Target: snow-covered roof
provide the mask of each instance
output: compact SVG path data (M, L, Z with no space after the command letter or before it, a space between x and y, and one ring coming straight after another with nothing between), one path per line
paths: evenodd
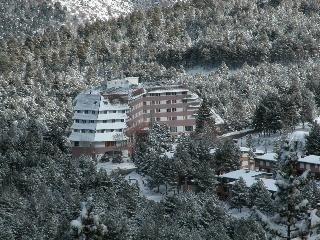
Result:
M252 187L250 186L259 180L259 179L263 181L265 183L264 184L269 191L276 191L277 189L276 185L275 184L276 180L262 177L265 176L267 173L259 171L256 171L241 169L239 170L234 171L218 176L221 178L227 178L231 179L238 180L242 177L243 178L245 182L247 187ZM232 181L234 182L230 182L229 184L233 184L237 181Z
M272 161L277 161L277 154L273 152L269 152L271 153L266 153L262 155L258 156L254 157L259 160Z
M266 174L264 172L248 170L244 169L241 169L234 171L223 174L218 177L225 178L235 179L239 179L240 177L245 178L249 178L258 176L262 174Z
M167 89L161 89L148 91L148 93L159 93L174 92L181 92L190 91L187 89L178 89L171 88Z
M244 153L246 153L250 151L250 148L246 147L240 147L240 151ZM264 150L254 149L253 153L258 154L263 154L266 152L262 151Z
M309 155L307 156L301 157L299 158L299 162L307 163L312 164L320 165L320 156L314 155Z
M75 107L74 105L74 110L87 110L96 111L115 110L128 110L129 108L128 104L111 104L108 99L105 99L99 92L95 91L89 91L89 93L87 92L79 94L75 99L76 103Z

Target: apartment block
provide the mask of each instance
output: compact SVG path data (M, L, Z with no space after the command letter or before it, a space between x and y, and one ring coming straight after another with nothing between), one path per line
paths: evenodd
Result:
M197 94L190 91L187 86L181 85L164 85L160 86L145 86L132 90L128 103L130 108L128 115L128 120L127 122L128 128L126 132L129 137L133 139L135 134L140 131L145 131L149 129L153 122L157 122L165 124L170 128L170 132L174 135L189 134L195 130L197 113L202 101ZM211 111L217 125L223 124L223 120L213 111Z

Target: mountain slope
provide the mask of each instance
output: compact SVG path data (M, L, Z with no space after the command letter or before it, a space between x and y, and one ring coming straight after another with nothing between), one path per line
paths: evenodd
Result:
M168 6L180 1L182 0L119 0L51 0L54 2L60 2L62 6L66 7L69 13L73 16L80 20L107 20L111 18L121 16L119 15L127 14L135 10L149 8L153 6L160 5Z

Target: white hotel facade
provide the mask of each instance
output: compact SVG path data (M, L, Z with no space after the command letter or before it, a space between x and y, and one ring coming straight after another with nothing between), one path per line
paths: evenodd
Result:
M121 80L116 80L108 82L107 88L103 91L89 91L79 94L76 98L74 108L73 123L71 127L71 133L69 137L72 149L72 155L76 157L83 155L99 156L109 152L122 152L123 155L127 155L127 138L125 134L127 115L129 111L128 100L128 90L131 85L139 83L137 78L126 78Z

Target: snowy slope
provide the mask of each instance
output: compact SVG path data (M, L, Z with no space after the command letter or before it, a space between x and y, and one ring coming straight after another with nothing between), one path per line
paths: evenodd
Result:
M137 9L145 9L157 5L171 5L179 1L187 1L185 0L51 0L54 2L60 2L62 6L66 7L72 16L76 17L79 21L86 20L94 20L96 19L105 20L127 14Z

